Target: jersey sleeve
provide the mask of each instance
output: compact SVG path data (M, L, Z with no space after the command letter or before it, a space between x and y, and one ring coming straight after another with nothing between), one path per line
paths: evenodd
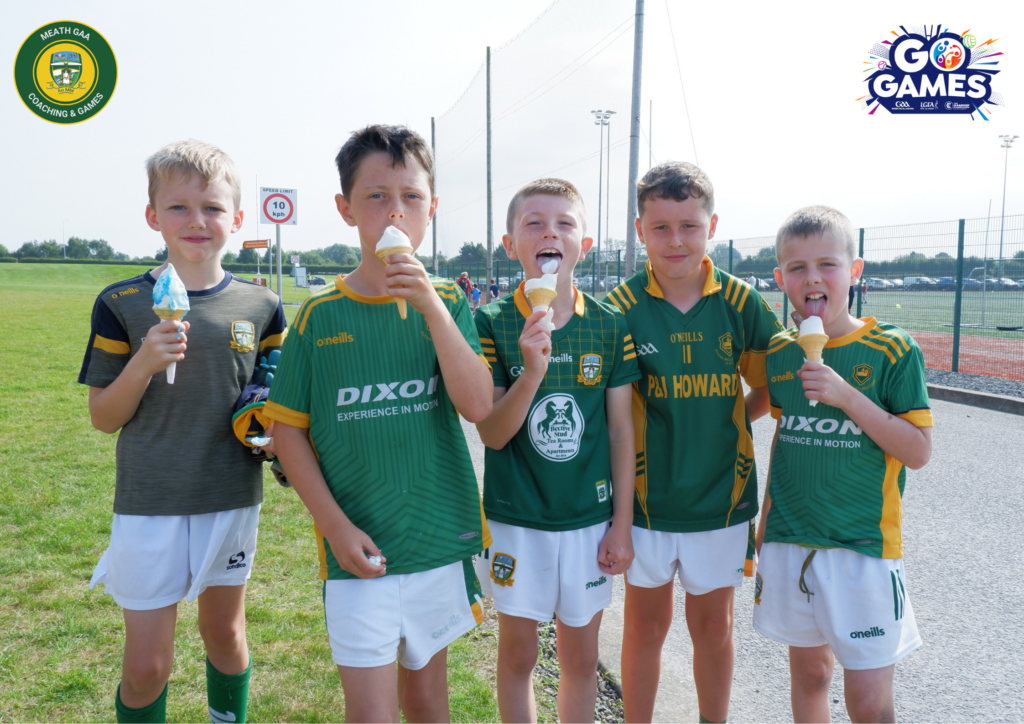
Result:
M615 324L615 355L607 386L611 388L629 384L640 379L641 375L637 361L635 346L624 315L616 307L612 314Z
M95 302L91 318L91 330L89 340L78 379L79 383L100 388L104 388L112 383L125 368L131 356L130 339L128 333L120 319L116 316L101 295Z
M279 300L275 311L269 323L264 327L259 344L258 351L261 356L266 356L276 349L280 350L287 335L287 324L286 319L281 301Z
M270 419L277 420L294 427L310 428L310 381L312 377L309 343L300 333L285 336L281 354L270 390L268 401L264 409L264 415Z
M739 373L750 387L760 387L766 385L768 380L766 372L766 356L769 342L772 336L784 330L776 315L757 291L751 290L750 297L741 314L744 330L744 348L740 358Z
M510 384L509 375L504 362L498 357L494 336L491 317L481 310L475 317L476 328L478 343L484 358L490 367L492 374L492 379L495 387L508 388Z
M448 300L452 302L451 313L461 333L475 353L490 364L483 352L480 341L474 321L474 317L466 295L452 292ZM438 289L439 295L443 289Z
M933 427L933 419L927 391L924 357L920 347L909 337L908 349L897 360L886 379L885 386L885 403L892 414L909 421L917 427Z

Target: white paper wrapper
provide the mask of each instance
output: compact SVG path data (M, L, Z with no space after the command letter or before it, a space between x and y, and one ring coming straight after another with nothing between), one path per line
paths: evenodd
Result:
M176 366L176 362L172 362L166 369L166 379L168 384L174 384L175 380Z

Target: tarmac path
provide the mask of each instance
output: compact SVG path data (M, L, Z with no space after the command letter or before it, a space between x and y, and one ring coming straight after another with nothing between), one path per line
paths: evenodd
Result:
M925 645L896 665L897 716L903 722L1024 721L1024 699L1019 686L1024 677L1024 559L1020 539L1024 524L1024 417L933 400L935 420L934 451L930 463L921 470L908 472L904 503L904 534L908 591ZM736 665L729 720L733 722L791 722L787 648L760 635L752 628L753 584L748 578L736 596ZM655 721L692 722L699 720L692 673L691 647L683 616L684 592L677 588L676 617L663 650L662 676ZM601 634L601 659L612 672L619 672L624 584L616 577L613 604L605 613ZM767 417L754 423L759 491L763 492L774 421ZM833 721L848 721L843 696L842 668L837 664L830 693ZM482 477L483 447L473 425L464 425L478 475Z

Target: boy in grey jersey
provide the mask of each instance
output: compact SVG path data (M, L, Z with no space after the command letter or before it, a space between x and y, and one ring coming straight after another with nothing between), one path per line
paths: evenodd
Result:
M172 661L177 602L182 598L199 601L199 629L205 644L210 721L245 721L251 665L245 637L244 592L253 561L262 491L262 466L235 438L229 425L237 397L251 378L258 359L281 346L286 331L283 311L276 294L230 275L219 265L223 247L242 222L238 173L230 159L217 148L194 140L167 146L148 160L150 200L146 213L148 223L167 242L168 256L189 293L189 321L160 321L152 311L152 288L166 265L103 290L94 305L91 335L78 382L89 385L89 408L93 426L107 433L118 432L117 475L111 542L96 569L91 585L102 584L124 610L126 639L122 678L115 701L117 721L166 722L166 696ZM169 385L162 373L173 362L178 362L175 384Z

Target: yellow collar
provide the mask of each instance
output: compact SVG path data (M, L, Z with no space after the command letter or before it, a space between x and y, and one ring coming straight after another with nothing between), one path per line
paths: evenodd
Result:
M377 296L366 296L359 294L350 288L344 280L344 274L339 274L336 278L335 287L341 294L358 302L368 304L385 304L393 302L397 302L397 298L389 295Z
M856 330L846 335L833 339L829 339L825 346L827 348L833 348L843 346L859 340L877 327L877 320L872 317L860 318L865 324Z
M714 269L714 265L710 257L705 255L701 263L707 273L706 279L702 293L702 297L710 295L719 292L722 287L721 283L715 280ZM647 284L643 287L650 295L659 298L664 298L663 292L655 277L649 258L645 267L647 275Z
M528 317L532 314L532 310L524 294L525 279L514 292L514 299L517 308L524 318ZM581 316L585 316L585 300L582 294L573 285L573 290L575 298L575 303L574 314Z

